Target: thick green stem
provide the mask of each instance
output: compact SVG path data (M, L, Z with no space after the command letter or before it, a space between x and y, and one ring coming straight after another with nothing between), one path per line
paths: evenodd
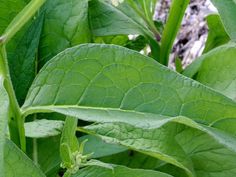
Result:
M8 65L6 52L5 45L1 44L0 45L0 72L3 76L5 81L4 84L9 96L10 104L10 109L9 126L10 134L12 141L14 141L24 152L26 148L25 144L24 126L24 122L23 118L21 114L20 108L16 98L12 83L11 81L9 69Z
M175 39L181 25L182 20L184 16L185 11L188 5L190 0L173 0L171 6L168 18L163 32L161 40L160 59L160 63L164 65L168 66L169 60L169 56L171 52L174 42Z
M6 48L5 48L7 43L33 16L43 4L46 0L32 0L12 21L6 29L4 33L0 38L0 72L3 76L5 80L4 84L9 96L10 102L10 106L11 114L9 118L9 128L11 140L17 144L24 151L26 151L26 144L24 128L24 117L23 117L18 103L16 97L13 87L10 75L9 68L7 60Z

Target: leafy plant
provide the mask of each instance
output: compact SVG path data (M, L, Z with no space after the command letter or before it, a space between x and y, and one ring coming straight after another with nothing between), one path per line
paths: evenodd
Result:
M236 4L233 0L225 2L216 0L211 0L218 9L220 15L210 15L207 19L210 30L204 54L183 71L180 58L176 63L176 72L167 68L169 56L189 0L173 0L167 23L158 25L153 19L156 0L127 1L87 0L34 0L30 2L23 0L10 1L2 0L0 4L1 9L0 46L0 176L7 177L21 176L47 177L83 177L87 176L116 177L150 177L230 177L236 175L236 143L235 60L234 14L236 9ZM133 39L127 38L130 34L135 35Z

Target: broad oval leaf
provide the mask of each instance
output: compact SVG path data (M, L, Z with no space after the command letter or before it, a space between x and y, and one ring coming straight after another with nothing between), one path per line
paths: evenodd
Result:
M46 112L55 111L70 116L89 121L102 122L123 122L143 128L158 128L161 124L165 124L167 120L167 116L176 116L180 115L188 117L204 123L209 124L217 120L231 117L235 118L236 112L236 103L230 99L202 85L197 82L182 76L170 70L147 57L128 49L112 45L85 44L66 50L58 55L46 64L37 77L30 90L26 101L23 107L23 111L25 116L32 113L45 111ZM180 148L175 148L179 157L174 156L172 151L160 151L154 155L159 158L186 170L191 177L192 172L191 162L189 162L184 151ZM156 121L161 119L161 123L156 124Z
M71 176L72 177L95 177L93 176L102 177L141 177L171 177L171 175L155 171L139 169L131 169L126 167L120 166L116 166L115 165L114 170L109 169L100 167L96 167L94 166L92 167L87 167L81 170L77 173Z
M135 120L136 123L144 124L151 126L149 122L143 122L145 117L155 120L156 117L175 116L182 115L208 124L217 120L236 116L236 103L224 96L204 86L197 82L180 75L159 64L151 59L136 52L122 47L111 45L85 44L64 51L48 62L38 75L30 89L22 111L27 115L35 112L50 111L54 111L86 120L95 121L117 121L120 119L127 122Z

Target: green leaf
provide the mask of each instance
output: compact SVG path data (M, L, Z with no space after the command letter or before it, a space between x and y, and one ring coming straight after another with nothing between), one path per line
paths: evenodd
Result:
M208 52L204 54L195 60L188 66L186 68L183 72L182 74L188 77L192 78L196 77L199 70L200 69L203 62L205 60L208 58L211 58L212 55L217 55L217 54L228 50L228 48L230 48L234 47L235 44L230 42L229 43L215 48Z
M3 177L4 171L5 171L4 166L4 151L5 137L9 114L9 100L7 92L4 87L4 80L2 76L0 74L0 170L1 172L0 176Z
M148 29L144 22L134 11L134 10L125 3L117 7L112 6L109 2L96 0L93 0L89 2L89 11L91 26L94 35L97 36L105 36L125 34L129 35L132 34L138 34L146 36L153 37L153 36L152 32Z
M46 175L47 176L51 175L55 177L55 173L56 175L60 168L61 159L60 158L60 136L54 136L54 137L39 139L37 139L37 147L38 163L40 166L40 167Z
M189 129L191 130L186 130L180 134L175 137L178 139L180 144L189 156L191 156L197 176L202 177L210 177L208 176L217 177L222 177L235 176L236 172L236 165L235 141L236 143L235 137L228 135L215 129L208 129L217 136L219 140L213 139L206 134L193 129ZM234 148L227 147L227 145L230 141L232 143Z
M27 137L36 138L44 138L54 136L61 134L61 133L63 126L64 121L54 120L50 120L42 119L40 120L36 120L32 122L27 122L24 124L25 128L25 134Z
M4 177L33 177L46 177L38 167L13 143L9 140L7 140L5 144L4 155L4 160L5 170Z
M86 44L69 49L61 53L47 63L41 71L34 82L30 90L26 101L22 109L25 116L32 113L45 111L48 112L54 111L88 121L101 122L124 122L142 128L157 128L169 121L166 116L175 116L182 115L203 123L208 124L226 118L235 118L236 112L236 103L230 99L202 85L197 82L182 76L168 69L149 58L138 53L122 47L111 45ZM186 170L191 175L191 164L185 157L185 152L180 148L176 142L174 151L170 149L157 153L157 157L163 160ZM176 160L176 152L181 160ZM170 135L169 141L173 140ZM181 162L188 161L183 165ZM45 98L44 95L50 95ZM161 122L156 123L157 120ZM171 154L167 155L170 151Z
M108 123L96 125L93 125L85 127L90 133L95 133L108 142L121 144L138 151L154 157L158 157L158 153L162 153L171 157L175 157L180 162L186 166L191 162L185 164L184 159L191 158L196 174L196 176L206 177L210 175L216 177L230 176L230 175L234 176L236 173L235 156L236 158L236 139L232 136L216 129L198 124L191 120L183 117L177 117L175 118L169 118L169 121L164 124L161 123L159 128L155 129L143 129L123 123ZM182 148L186 154L184 157L178 150ZM179 124L183 124L182 128ZM192 177L192 174L188 175ZM158 119L156 123L158 124Z
M236 30L235 32L236 27L236 23L235 19L236 13L236 4L235 0L228 0L224 1L220 0L211 0L214 5L217 9L220 15L222 22L224 25L226 31L230 37L235 43L236 41Z
M197 82L182 76L162 66L152 59L130 50L122 47L111 45L85 44L64 51L48 62L39 74L30 89L25 103L22 109L25 116L37 112L51 112L55 111L67 115L76 117L83 120L102 122L121 121L138 125L142 127L153 127L152 122L161 117L182 115L204 123L209 124L217 120L231 117L235 119L236 111L236 103L230 99L202 85Z
M235 73L236 60L233 58L236 57L236 44L234 43L230 43L217 48L216 48L210 52L202 56L201 57L201 63L196 70L197 72L195 79L204 84L220 92L230 98L234 100L236 100L236 80L235 82L236 72Z
M111 163L119 165L122 165L131 168L151 169L158 169L158 167L163 166L164 162L158 159L136 151L131 150L127 150L127 151L119 153L120 154L113 154L113 155L100 158L98 159L106 163ZM110 144L113 145L117 145L115 144Z
M128 149L122 146L118 145L109 144L103 141L99 138L95 136L89 135L85 135L87 136L80 137L79 140L81 142L87 139L88 140L86 144L85 145L84 154L88 154L93 153L91 157L92 158L100 158L105 156L109 156L110 155L119 153L124 151Z
M126 167L120 166L115 166L113 171L110 169L108 169L100 167L87 167L81 170L76 174L75 174L70 177L90 177L99 176L97 175L104 177L143 177L171 177L170 175L163 173L155 171L138 169L131 169Z
M12 80L13 84L16 94L18 100L21 105L24 101L28 90L34 79L37 71L37 54L40 36L43 22L43 14L42 14L35 20L33 20L32 24L28 25L25 29L20 32L22 33L17 35L11 43L8 45L7 50L9 65Z
M66 0L48 0L45 6L45 17L42 34L40 42L39 52L40 66L41 66L50 59L57 54L66 48L74 46L83 43L87 43L91 41L91 33L89 28L88 15L88 0L74 0L70 1Z
M206 19L207 21L208 27L209 29L208 36L203 53L206 53L214 48L224 44L228 42L229 42L230 39L224 28L220 18L219 15L213 14L209 15L208 15Z
M184 15L186 9L190 1L191 0L173 0L171 6L168 18L166 23L164 27L164 31L163 32L161 41L160 58L160 63L165 64L163 65L168 65L169 57L169 55L172 49L173 44L180 27L182 19Z

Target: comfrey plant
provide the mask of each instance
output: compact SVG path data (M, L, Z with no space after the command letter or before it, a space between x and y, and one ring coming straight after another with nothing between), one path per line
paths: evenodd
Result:
M212 0L219 13L207 16L209 32L204 54L184 70L178 62L177 72L167 68L169 56L189 0L173 0L166 24L153 20L156 0L111 0L31 0L18 0L12 1L0 0L0 139L0 177L98 177L231 177L236 176L236 69L236 20L236 2L232 0L223 1ZM128 35L134 35L135 39L129 39Z

